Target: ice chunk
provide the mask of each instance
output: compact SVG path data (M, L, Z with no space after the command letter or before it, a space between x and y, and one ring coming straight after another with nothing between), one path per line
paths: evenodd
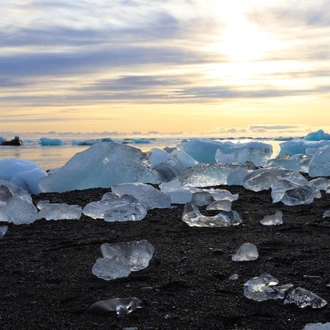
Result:
M98 258L92 269L92 273L98 277L107 280L111 280L116 278L127 277L131 271L137 271L146 268L149 264L154 252L154 247L150 243L145 240L140 241L124 242L110 245L110 244L105 243L100 246L104 258Z
M234 273L236 274L232 274L229 278L229 280L236 281L234 280L238 280L239 277L238 274Z
M208 190L211 193L215 200L227 200L232 202L233 201L238 200L238 194L232 194L232 193L225 189L216 189L212 188Z
M143 304L140 299L136 298L137 297L134 297L130 298L121 298L117 301L116 308L116 312L118 316L119 317L123 317L129 314L135 310L135 309L144 307L143 306Z
M305 330L330 330L330 322L325 322L327 323L310 323L306 324L304 328L302 329Z
M49 200L42 200L38 202L36 206L38 210L40 210L46 206L50 204Z
M112 222L117 221L121 222L130 221L139 221L143 219L144 219L147 214L147 212L146 208L139 203L126 203L124 204L118 205L106 210L104 214L104 220L107 222Z
M237 170L241 165L237 164L221 164L214 163L210 164L200 164L192 168L187 168L182 171L176 178L181 182L182 186L203 187L221 185L227 184L227 179L229 175L233 172Z
M330 210L328 210L324 212L322 217L324 218L329 217L330 217Z
M292 288L293 284L288 284L281 286L276 285L280 282L276 278L271 275L267 273L262 273L259 277L255 277L244 284L244 296L248 298L259 302L271 299L284 299L285 295L288 290Z
M267 215L259 222L262 224L267 226L274 225L278 225L283 224L283 213L279 210L278 209L274 215Z
M228 175L227 180L227 184L228 186L237 185L243 186L244 182L244 178L250 173L251 173L256 169L254 165L251 169L251 166L250 166L243 165L239 167L234 171Z
M30 224L34 222L38 217L38 211L36 207L31 203L22 197L11 197L6 204L0 207L0 221L3 221L16 224Z
M61 146L63 143L64 142L60 139L41 138L40 137L40 141L41 145L46 146Z
M306 154L308 149L320 148L330 144L330 142L325 140L319 141L309 141L301 139L293 139L293 140L282 142L280 145L281 150L278 156L286 155L286 154L290 156L297 154Z
M291 188L293 189L286 190L281 200L281 202L285 205L289 206L302 205L307 205L313 203L314 199L314 192L312 188L308 186L304 186L306 187L296 188Z
M207 205L211 203L215 200L211 193L207 191L199 191L192 194L192 196L191 203L199 207Z
M82 210L81 206L75 205L69 205L64 203L60 204L54 203L53 204L49 203L45 203L37 205L38 208L41 207L41 211L39 213L38 219L42 219L43 218L47 220L79 220L81 216Z
M313 132L310 133L305 136L304 140L309 141L315 141L326 140L330 140L330 135L329 133L325 133L324 130L320 129L320 130Z
M112 311L116 311L116 306L119 299L120 298L111 298L113 299L101 300L96 302L91 305L88 310L91 313L98 315L104 315Z
M250 261L257 260L259 256L259 254L257 248L254 244L248 243L244 243L237 251L232 257L232 260L235 261Z
M8 226L0 226L0 239L4 238L3 237L6 233L8 229Z
M117 205L124 203L138 203L138 198L137 200L134 196L126 194L122 195L117 194L110 192L106 192L102 197L101 201L106 201L110 203L113 203Z
M39 165L34 162L17 158L7 158L0 160L0 179L2 179L11 182L27 191L28 193L38 194L40 191L38 184L39 180L47 175L47 174Z
M230 211L232 206L232 202L228 200L216 200L207 206L206 210L215 210Z
M314 177L319 176L317 177L324 176L330 176L330 145L324 147L319 149L319 151L315 153L309 164L309 170L308 172L310 176Z
M242 219L240 215L236 211L222 212L214 216L205 216L201 214L197 206L191 203L186 203L184 209L182 220L192 227L196 226L199 227L227 227L231 225L238 225L242 223Z
M152 148L150 152L148 153L147 153L150 164L151 169L152 168L157 164L167 161L171 156L172 155L164 150L157 148Z
M94 144L88 149L75 155L62 167L55 173L44 178L39 181L41 191L46 192L54 191L59 192L68 191L78 189L84 189L98 187L110 187L116 183L133 182L160 183L160 178L158 174L150 170L146 164L145 153L138 149L129 146L114 142L103 142Z
M322 177L318 178L317 178L310 181L309 184L314 190L322 190L326 191L330 186L330 180Z
M30 200L32 203L32 198L31 200L30 195L27 191L13 183L5 180L1 180L0 178L0 185L2 186L6 186L10 191L13 196L19 196L23 197L23 195L26 199L30 199Z
M298 287L289 293L286 297L284 304L293 303L297 305L298 307L303 308L310 306L313 308L320 308L324 307L327 303L325 300L313 293L307 290L300 287Z
M266 163L273 153L272 145L257 141L239 142L235 143L231 141L222 141L219 145L218 151L217 149L215 156L216 162L221 163L238 163L242 164L248 161L253 163L258 166L262 166L266 164Z
M169 208L171 205L171 198L159 190L150 185L145 184L141 183L124 183L115 185L111 188L114 193L121 195L128 194L133 196L138 199L139 202L149 210L156 208Z
M279 156L274 159L271 159L267 162L266 167L279 167L292 170L296 170L300 172L306 173L308 172L309 164L312 158L312 155L301 154L297 154L290 157L289 155L283 155Z
M198 189L194 187L182 187L180 182L176 179L173 180L169 182L164 182L159 185L160 188L163 193L171 197L171 203L179 204L183 204L187 203L191 201L192 195L194 192L198 191Z
M246 189L251 190L256 192L264 190L268 190L275 181L278 176L282 177L291 176L293 172L294 171L278 168L263 168L256 170L249 174L244 178L244 185L243 185Z

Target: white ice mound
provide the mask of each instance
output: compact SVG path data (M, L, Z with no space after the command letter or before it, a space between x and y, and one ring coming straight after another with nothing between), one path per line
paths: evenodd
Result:
M37 194L40 192L38 184L39 180L48 174L36 163L31 161L25 160L18 158L5 158L0 161L0 179L2 179L13 183L30 193Z
M157 174L148 168L145 164L145 154L140 150L120 143L112 142L101 142L93 145L85 151L76 154L62 167L55 173L44 178L39 181L39 185L42 192L60 192L69 191L77 189L81 190L83 189L101 187L110 187L116 183L133 182L159 183L160 179Z
M123 242L110 245L110 244L105 243L101 245L101 250L104 258L98 258L92 269L92 273L96 276L105 280L112 280L118 278L127 277L131 271L137 271L146 268L149 264L155 250L151 243L145 240L139 241Z
M244 243L237 251L232 257L232 260L235 261L253 261L258 259L259 258L259 254L257 248L254 244L250 243Z
M139 203L146 207L148 210L156 208L169 208L171 205L171 198L159 190L150 185L145 184L141 183L125 183L121 184L118 184L111 187L113 193L120 195L131 195L137 199Z
M330 145L328 145L318 150L315 154L311 160L309 164L309 172L308 170L309 175L313 177L320 176L330 176Z
M258 166L262 166L266 164L266 163L273 153L272 145L257 141L241 142L235 143L231 141L224 141L219 144L219 148L216 152L215 156L216 162L221 163L238 163L242 164L248 161L253 163Z

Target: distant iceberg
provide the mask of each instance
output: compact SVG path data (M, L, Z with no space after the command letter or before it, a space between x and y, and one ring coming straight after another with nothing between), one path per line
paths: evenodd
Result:
M330 140L330 135L329 133L325 133L322 129L318 130L319 131L309 133L304 139L304 140L309 141L317 141L326 140Z
M40 137L40 141L41 145L46 146L61 146L63 143L64 142L60 139L41 138Z

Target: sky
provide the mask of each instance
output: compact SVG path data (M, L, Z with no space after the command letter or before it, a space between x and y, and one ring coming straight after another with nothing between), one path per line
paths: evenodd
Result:
M319 129L330 130L330 0L276 0L226 0L119 0L115 1L97 0L86 1L42 0L13 0L2 3L0 26L0 132L11 132L18 134L24 132L108 132L112 134L172 135L187 134L215 136L298 136Z

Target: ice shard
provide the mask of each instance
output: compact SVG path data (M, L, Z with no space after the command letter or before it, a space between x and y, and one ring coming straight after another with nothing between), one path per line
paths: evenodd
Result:
M330 322L323 323L317 322L319 323L310 323L306 324L304 328L301 330L330 330Z
M309 164L309 169L308 174L312 177L330 176L330 145L327 145L327 146L320 148L318 152L314 155Z
M43 218L47 220L79 220L81 216L82 212L82 208L80 206L76 205L70 205L63 203L62 204L56 203L43 203L41 207L42 207L39 213L38 218L38 219L42 219ZM39 206L40 207L40 203Z
M259 258L259 254L257 248L254 244L248 243L244 243L237 251L232 257L232 260L235 261L253 261L258 259Z
M324 307L327 303L324 299L318 296L310 291L300 287L298 287L290 292L286 297L284 304L294 303L295 304L300 308L304 308L308 306L309 306L313 308L320 308Z
M123 317L129 314L135 310L135 309L144 307L143 306L143 304L140 299L136 298L137 297L134 297L130 298L121 298L117 301L116 308L116 312L118 316L119 317Z

